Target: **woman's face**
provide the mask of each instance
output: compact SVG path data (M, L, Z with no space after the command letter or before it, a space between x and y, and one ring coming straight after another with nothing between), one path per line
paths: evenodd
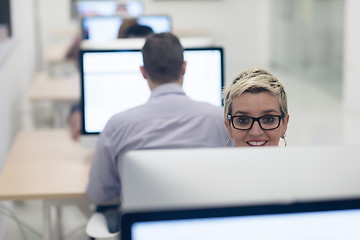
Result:
M272 118L273 117L268 115L281 115L280 104L277 97L268 92L262 92L258 93L245 93L233 99L231 116L246 116L258 118L258 117L269 116L260 120L262 124L263 128L268 128ZM278 128L271 130L263 130L260 126L258 121L254 121L253 126L248 130L241 130L235 129L229 120L224 121L230 136L234 141L236 146L241 147L245 146L249 147L268 146L277 146L281 137L285 135L289 118L287 115L283 120L280 120L280 124ZM234 121L238 121L239 124L244 124L243 118L235 118Z

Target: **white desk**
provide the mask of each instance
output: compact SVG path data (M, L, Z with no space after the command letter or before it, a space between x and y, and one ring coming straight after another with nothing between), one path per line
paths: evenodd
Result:
M65 127L67 116L69 112L70 105L80 100L80 77L78 73L73 74L67 77L50 77L46 72L39 72L34 78L27 95L30 101L33 112L33 126L38 125L41 127L47 123L52 121L53 127ZM52 114L52 119L48 121L49 116L48 112ZM44 103L50 105L50 109L44 105Z
M41 72L36 75L30 88L28 94L28 98L32 101L78 101L80 97L80 77L78 73L71 75L68 77L50 77L46 72Z
M88 40L83 40L81 43L81 48L84 49L141 49L145 42L145 38L127 38L129 39L123 38L125 39L119 39L107 41L100 41L100 42ZM206 37L182 37L179 39L184 48L188 48L207 47L211 46L215 43L211 37L204 36Z
M67 52L70 46L70 44L59 44L55 45L52 45L47 47L43 55L43 58L45 61L50 63L57 62L65 61Z
M42 130L40 131L26 131L18 133L13 144L4 167L0 175L0 200L15 200L38 199L43 200L43 221L44 239L52 239L53 236L58 236L53 232L51 220L51 210L53 206L57 212L59 212L59 205L64 203L77 204L84 206L88 206L88 201L86 197L86 185L88 180L88 176L92 151L84 148L77 142L71 140L68 130ZM57 231L61 232L59 226Z
M73 59L68 59L67 57L68 51L72 48L73 40L72 38L64 39L59 38L59 41L48 46L44 48L43 58L47 71L53 74L54 75L58 75L63 73L69 71L69 68L73 70L76 65L76 64Z

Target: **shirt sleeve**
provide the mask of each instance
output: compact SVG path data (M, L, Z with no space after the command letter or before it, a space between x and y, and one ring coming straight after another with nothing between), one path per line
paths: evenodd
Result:
M115 157L114 151L111 145L111 132L108 125L101 134L98 140L96 150L94 156L92 160L88 184L87 189L87 194L90 200L96 203L103 203L113 199L119 197L120 189L120 184L117 165Z

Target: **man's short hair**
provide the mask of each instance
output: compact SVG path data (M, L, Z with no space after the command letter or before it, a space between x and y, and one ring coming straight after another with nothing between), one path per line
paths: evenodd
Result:
M183 54L184 50L178 38L174 35L170 33L160 33L158 34L152 34L148 36L144 45L142 49L142 53L143 57L144 67L147 73L153 82L164 83L172 82L179 80L182 74L182 66L184 59Z

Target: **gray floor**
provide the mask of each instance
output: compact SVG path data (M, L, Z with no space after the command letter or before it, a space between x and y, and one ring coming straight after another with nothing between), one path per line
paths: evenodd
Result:
M334 96L323 91L314 85L283 73L278 73L277 76L283 83L288 93L290 120L287 135L287 142L289 146L298 145L304 146L309 145L360 145L360 138L358 138L360 131L360 124L354 124L359 121L360 117L359 113L346 112L343 108L339 97ZM19 219L29 225L38 232L41 232L42 221L41 206L41 201L21 201L23 202L7 203L5 204L7 208L12 209ZM76 207L70 206L63 207L63 226L65 239L87 239L84 230L86 219L80 211ZM0 240L41 239L41 238L27 229L25 229L25 234L27 238L23 237L17 224L12 220L5 219L0 217ZM4 208L0 208L2 213Z
M0 236L0 240L35 240L42 239L42 202L39 200L8 202L4 204L6 208L11 210L18 217L21 222L20 224L9 218L3 218L0 222L1 229ZM62 238L68 240L72 240L89 239L85 233L86 218L76 206L62 206L62 225L63 231ZM3 213L4 210L4 206L1 205L0 208Z

